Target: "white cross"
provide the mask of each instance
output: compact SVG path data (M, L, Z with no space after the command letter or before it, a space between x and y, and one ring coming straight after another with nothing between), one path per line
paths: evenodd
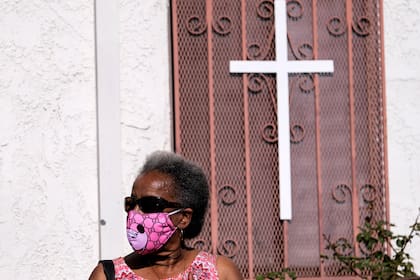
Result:
M280 218L283 220L291 220L292 216L291 174L290 148L289 111L288 73L311 73L334 72L333 60L311 60L289 61L287 56L288 54L287 31L286 0L275 0L275 27L276 33L275 38L276 56L276 60L272 61L230 61L230 72L235 73L275 73L277 80L277 105L278 137L279 177L279 184Z

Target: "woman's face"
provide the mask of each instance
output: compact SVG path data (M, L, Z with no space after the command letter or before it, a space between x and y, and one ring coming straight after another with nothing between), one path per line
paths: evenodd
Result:
M172 238L174 233L180 228L184 228L188 217L183 213L184 209L175 200L173 184L171 177L160 172L152 171L138 177L134 182L131 197L126 198L127 224L127 237L132 247L140 254L149 254L154 252L165 246L165 247L175 245L179 247L181 240L180 235L174 235L178 238ZM166 212L166 214L161 213Z
M132 192L132 197L135 197L137 199L148 197L161 198L169 202L177 202L175 198L173 183L172 179L169 175L156 171L152 171L138 177L135 181L133 185ZM167 212L168 208L163 212Z

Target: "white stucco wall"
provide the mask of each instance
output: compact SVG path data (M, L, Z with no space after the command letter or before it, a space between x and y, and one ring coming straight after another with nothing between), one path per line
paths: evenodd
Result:
M171 150L172 144L171 132L172 126L172 112L170 96L171 92L170 74L171 68L170 63L169 1L165 0L147 1L121 1L120 10L120 18L121 74L120 79L121 105L122 150L123 156L122 164L123 182L126 193L130 194L133 181L137 172L144 160L146 155L157 149L166 150Z
M98 255L96 139L95 76L93 13L93 1L78 0L64 1L50 1L33 0L29 1L0 1L0 217L0 279L86 279L86 275L91 268L86 267Z
M420 88L420 1L414 0L397 1L391 0L384 0L384 11L386 82L387 106L389 173L390 207L390 219L396 226L395 231L402 234L408 234L409 228L419 212L420 202ZM416 272L420 275L420 238L417 238L410 247L410 252L415 261Z
M99 239L98 232L96 108L94 18L94 1L51 1L33 0L29 1L0 1L0 138L0 274L2 279L86 279L99 257ZM171 149L170 67L169 46L168 0L150 0L144 1L120 0L120 47L121 143L122 193L129 193L134 176L147 154L156 149ZM387 85L387 109L391 220L404 233L420 208L420 123L417 118L420 108L420 100L417 96L420 87L420 52L420 1L414 0L399 1L385 0L385 54ZM420 245L418 240L411 251L416 260L416 271L420 274Z
M172 131L171 84L170 79L171 65L170 59L169 0L129 1L120 1L120 42L121 66L120 82L121 106L122 172L123 192L126 196L130 195L133 182L146 156L156 150L172 150ZM125 251L130 252L129 244L124 239Z

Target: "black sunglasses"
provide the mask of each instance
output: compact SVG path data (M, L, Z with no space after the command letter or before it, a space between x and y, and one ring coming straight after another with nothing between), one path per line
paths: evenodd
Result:
M163 212L164 209L169 208L182 208L181 204L179 203L173 202L169 202L163 198L151 196L148 196L137 199L136 197L131 196L125 198L125 211L127 212L132 210L138 205L140 209L143 213L154 213Z

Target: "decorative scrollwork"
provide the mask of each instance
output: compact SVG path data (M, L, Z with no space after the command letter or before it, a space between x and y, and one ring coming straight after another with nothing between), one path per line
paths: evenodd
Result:
M256 94L262 92L264 86L268 87L268 82L265 76L253 73L253 74L248 75L248 88L250 91L251 92Z
M346 200L347 194L350 198L351 196L351 190L349 186L344 184L341 184L337 186L336 187L332 192L332 196L335 201L340 204L342 204L346 202Z
M263 126L261 134L262 134L262 138L265 139L263 140L269 143L274 143L278 141L277 125L273 123L268 123Z
M315 85L314 81L313 76L312 74L301 74L296 78L292 79L292 81L289 86L289 90L290 94L289 99L289 107L291 107L293 103L294 96L297 94L297 90L295 90L296 83L298 85L298 89L302 92L306 94L308 94L314 90L315 89Z
M353 32L360 36L364 37L369 35L370 33L371 24L369 18L365 17L361 17L356 20L358 21L353 22L352 27Z
M257 13L260 18L265 19L269 19L273 17L274 13L274 1L272 0L264 0L260 2L257 7Z
M247 52L247 58L250 60L264 60L267 56L270 50L271 43L266 43L264 49L262 49L261 44L257 42L253 42L248 45ZM274 18L274 0L261 0L257 5L257 15L264 20L268 20ZM266 42L273 42L275 30L274 25L271 28L269 35Z
M234 204L237 200L237 194L234 187L233 187L229 185L225 185L220 189L218 193L219 197L224 204L226 205L230 205Z
M304 11L303 4L298 0L289 0L287 3L287 12L288 16L294 20L296 20L302 17L304 13Z
M308 43L304 43L300 45L296 48L294 48L290 38L290 36L288 33L287 37L289 46L290 46L292 53L297 60L309 60L313 59L314 55L313 54L313 49L312 45Z
M315 89L315 85L313 77L313 75L303 75L299 77L299 81L298 85L302 92L306 93L310 93L311 92Z
M248 45L247 52L247 58L250 60L255 60L259 59L260 60L264 60L267 56L270 50L270 43L267 43L264 49L262 49L260 44L258 43L252 43ZM274 37L274 30L275 32L274 26L273 26L270 31L267 42L272 42Z
M203 239L195 239L197 240L193 240L195 241L193 242L191 247L199 250L203 250L208 251L210 249L209 246L208 241L207 241Z
M236 241L234 240L228 239L221 243L220 243L217 249L218 253L227 257L231 258L237 255L237 254L239 250L239 246L238 246Z
M314 55L313 54L313 48L311 44L307 43L303 43L297 48L297 52L294 52L294 57L295 55L296 59L303 60L309 60L313 59Z
M346 33L346 21L338 17L332 17L327 23L327 29L330 34L336 37L338 37ZM352 29L355 34L359 36L365 37L369 35L370 35L371 23L368 17L360 17L352 23Z
M291 137L290 141L295 144L302 142L305 136L305 131L303 125L298 124L294 124L290 126L290 137Z
M337 247L337 253L344 256L349 256L353 254L353 249L350 242L346 239L346 238L342 237L338 239L336 243Z
M197 16L192 16L187 20L186 24L186 28L187 30L191 35L198 36L202 34L206 31L207 27L205 20L201 19Z
M264 74L257 74L253 73L253 74L248 75L248 88L251 93L257 94L263 91L264 87L266 87L269 93L271 99L271 103L273 107L274 113L277 114L276 99L274 95L274 91L270 83ZM278 140L277 129L277 125L273 123L267 123L262 127L261 132L262 137L266 142L270 143L274 143Z
M338 37L342 35L346 32L346 26L345 21L338 17L332 17L327 23L327 29L330 34L336 37Z
M251 60L254 60L261 56L261 52L262 53L260 44L256 43L253 43L249 45L247 51L247 58Z
M368 184L364 184L360 189L363 200L366 203L371 203L375 201L377 197L376 191L377 193L377 191L375 186Z
M213 24L213 31L220 35L226 35L230 33L232 28L232 22L230 18L226 16L220 16Z

